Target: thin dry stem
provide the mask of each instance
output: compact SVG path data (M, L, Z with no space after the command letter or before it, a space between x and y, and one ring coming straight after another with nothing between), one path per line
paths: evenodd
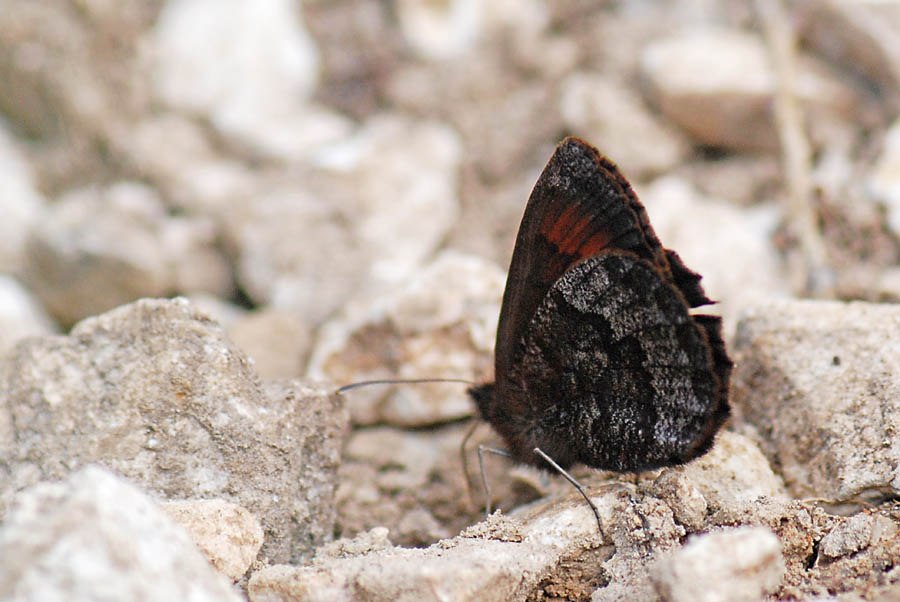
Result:
M788 189L788 199L787 214L800 239L804 261L804 294L819 297L828 296L833 286L833 275L828 266L825 248L812 203L811 158L810 146L804 128L802 111L798 103L794 87L796 80L796 41L789 16L781 0L756 0L756 10L764 31L776 77L776 89L774 101L774 114L782 150L785 177Z

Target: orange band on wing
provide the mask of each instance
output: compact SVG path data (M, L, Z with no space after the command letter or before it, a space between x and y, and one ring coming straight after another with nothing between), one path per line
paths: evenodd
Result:
M561 253L580 259L597 254L604 249L608 247L612 240L609 232L592 230L591 226L594 216L581 210L577 205L568 205L559 216L547 215L542 222L540 232L550 242L554 244Z

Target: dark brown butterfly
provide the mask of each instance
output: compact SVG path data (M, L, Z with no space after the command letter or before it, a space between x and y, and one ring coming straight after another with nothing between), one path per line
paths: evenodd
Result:
M700 286L700 276L686 267L675 252L663 248L649 223L645 209L614 164L577 137L562 141L538 180L528 201L516 240L500 314L495 353L495 381L469 389L481 415L502 437L515 461L548 468L537 447L564 469L578 462L599 469L634 472L684 463L706 452L729 414L727 395L732 364L724 348L720 317L692 314L689 309L711 303Z

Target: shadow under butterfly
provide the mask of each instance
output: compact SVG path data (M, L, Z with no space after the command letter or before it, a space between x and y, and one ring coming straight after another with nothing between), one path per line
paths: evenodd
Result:
M561 141L537 182L526 205L513 252L499 318L495 352L495 381L468 389L480 415L502 437L507 450L486 449L511 457L514 461L560 472L574 485L590 506L603 533L599 512L584 490L565 469L579 463L597 469L631 473L685 463L707 452L730 412L727 397L732 366L721 335L720 317L691 313L692 308L711 304L700 284L701 276L687 268L675 252L662 247L649 222L646 211L616 166L585 141L571 137ZM490 498L482 464L482 479L490 511Z

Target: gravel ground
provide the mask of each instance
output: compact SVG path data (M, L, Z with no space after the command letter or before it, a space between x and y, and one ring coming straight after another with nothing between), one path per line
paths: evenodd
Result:
M230 0L5 0L0 15L0 394L0 600L649 600L891 600L900 594L900 310L900 53L900 4L875 0L637 1ZM604 152L632 182L662 242L698 272L723 321L733 369L732 418L709 453L684 466L627 476L575 468L600 514L602 533L590 509L564 480L490 456L485 465L496 513L485 520L475 444L502 445L483 423L468 444L465 473L458 452L474 409L458 383L364 388L337 396L335 386L365 379L441 377L491 380L497 317L515 235L528 193L559 140L576 134Z

